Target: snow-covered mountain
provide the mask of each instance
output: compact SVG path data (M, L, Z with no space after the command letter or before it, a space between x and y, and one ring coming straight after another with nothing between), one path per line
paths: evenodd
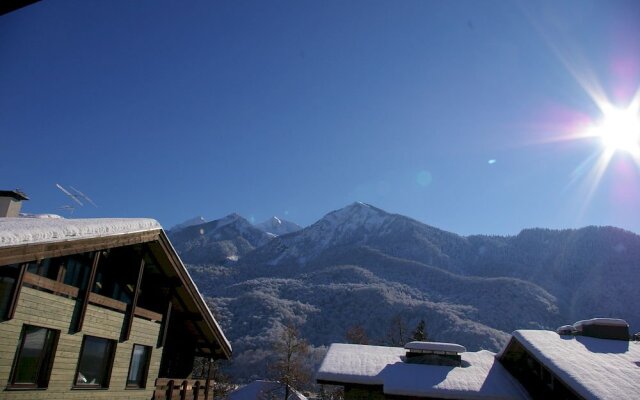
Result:
M197 216L175 225L168 230L173 232L186 228L190 226L198 225L208 222L201 216Z
M175 231L169 231L168 234L177 251L185 262L194 264L203 263L210 263L219 264L236 261L241 257L254 249L267 243L273 236L256 228L248 221L239 215L234 213L221 219L202 224L194 225Z
M373 343L383 343L392 320L400 315L410 330L424 317L430 336L437 340L459 342L472 350L482 348L498 351L512 330L523 328L554 328L561 324L598 316L625 318L633 331L640 330L640 309L632 305L640 290L640 236L614 227L589 227L573 230L528 229L515 236L460 236L363 203L354 203L342 209L331 212L309 227L257 243L232 266L224 265L203 254L200 262L211 265L190 268L194 278L222 323L234 346L238 377L245 371L260 371L269 355L268 340L283 322L294 321L318 351L332 342L345 340L346 329L354 325L362 326Z
M289 221L274 216L269 219L261 223L256 224L255 227L267 233L270 233L276 236L279 236L298 231L303 228L297 224L293 222Z
M275 265L284 264L304 265L324 256L329 256L338 248L358 246L368 246L390 256L413 260L454 270L458 269L451 261L448 253L461 246L466 240L458 235L437 229L401 215L388 213L378 208L364 203L356 202L346 207L329 213L312 225L293 234L277 238L248 255L246 263Z

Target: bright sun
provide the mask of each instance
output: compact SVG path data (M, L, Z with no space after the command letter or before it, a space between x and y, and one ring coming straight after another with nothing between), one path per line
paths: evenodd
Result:
M612 108L606 111L600 123L592 128L590 133L594 136L599 137L608 152L623 151L627 152L633 155L640 155L640 116L635 109L631 107L627 109L618 109Z

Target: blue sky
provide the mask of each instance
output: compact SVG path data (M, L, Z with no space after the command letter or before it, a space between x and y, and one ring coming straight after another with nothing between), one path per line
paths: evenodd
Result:
M274 214L304 225L354 201L361 201L458 233L514 234L527 227L569 228L590 225L614 225L640 233L640 169L629 154L616 153L597 184L589 177L602 146L596 138L556 141L601 115L578 76L586 76L599 83L615 105L626 106L640 85L640 3L632 1L509 2L505 1L290 1L44 1L0 17L0 130L2 146L0 185L3 189L21 188L32 198L22 209L27 212L68 214L59 207L70 203L54 184L76 187L90 196L100 207L78 207L73 217L154 217L167 227L198 214L212 220L234 211L260 222Z

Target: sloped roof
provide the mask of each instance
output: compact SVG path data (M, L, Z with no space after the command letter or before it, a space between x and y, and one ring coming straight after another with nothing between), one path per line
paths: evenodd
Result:
M538 330L518 330L513 333L513 338L517 341L532 355L575 392L586 399L619 399L628 398L640 394L640 343L627 341L595 338L583 336L559 335L555 332Z
M332 344L316 376L318 382L342 384L381 385L385 394L402 396L468 399L528 399L529 395L521 386L502 366L495 358L495 354L487 351L461 353L463 367L442 366L404 363L404 357L407 350L400 348L349 344Z
M141 218L105 218L83 219L47 218L0 218L0 265L29 261L46 257L60 256L82 251L92 251L111 247L138 243L157 242L180 280L186 292L201 315L212 336L216 338L223 352L228 359L231 355L231 346L219 325L211 313L203 298L159 223L155 219Z

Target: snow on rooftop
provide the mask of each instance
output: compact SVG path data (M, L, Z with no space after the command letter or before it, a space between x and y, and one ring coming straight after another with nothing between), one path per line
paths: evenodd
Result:
M102 237L161 229L160 225L155 219L135 218L107 218L85 219L43 218L0 218L0 247L37 243L56 242L70 240Z
M316 376L317 380L323 381L369 385L382 385L384 394L406 396L468 399L529 399L528 393L511 376L496 359L494 353L486 351L474 352L466 352L462 354L463 367L411 364L404 362L405 349L400 348L344 344L332 344Z
M450 352L457 353L461 353L466 352L466 348L464 346L457 344L450 343L432 342L414 341L408 343L404 346L406 350L429 351Z
M530 330L520 330L513 333L513 337L520 343L535 357L578 394L586 399L623 399L637 396L640 391L640 343L627 341L595 338L583 336L561 336L552 331Z
M577 329L584 326L590 326L594 325L607 326L628 327L628 323L623 319L609 318L593 318L591 319L578 321L572 325Z

